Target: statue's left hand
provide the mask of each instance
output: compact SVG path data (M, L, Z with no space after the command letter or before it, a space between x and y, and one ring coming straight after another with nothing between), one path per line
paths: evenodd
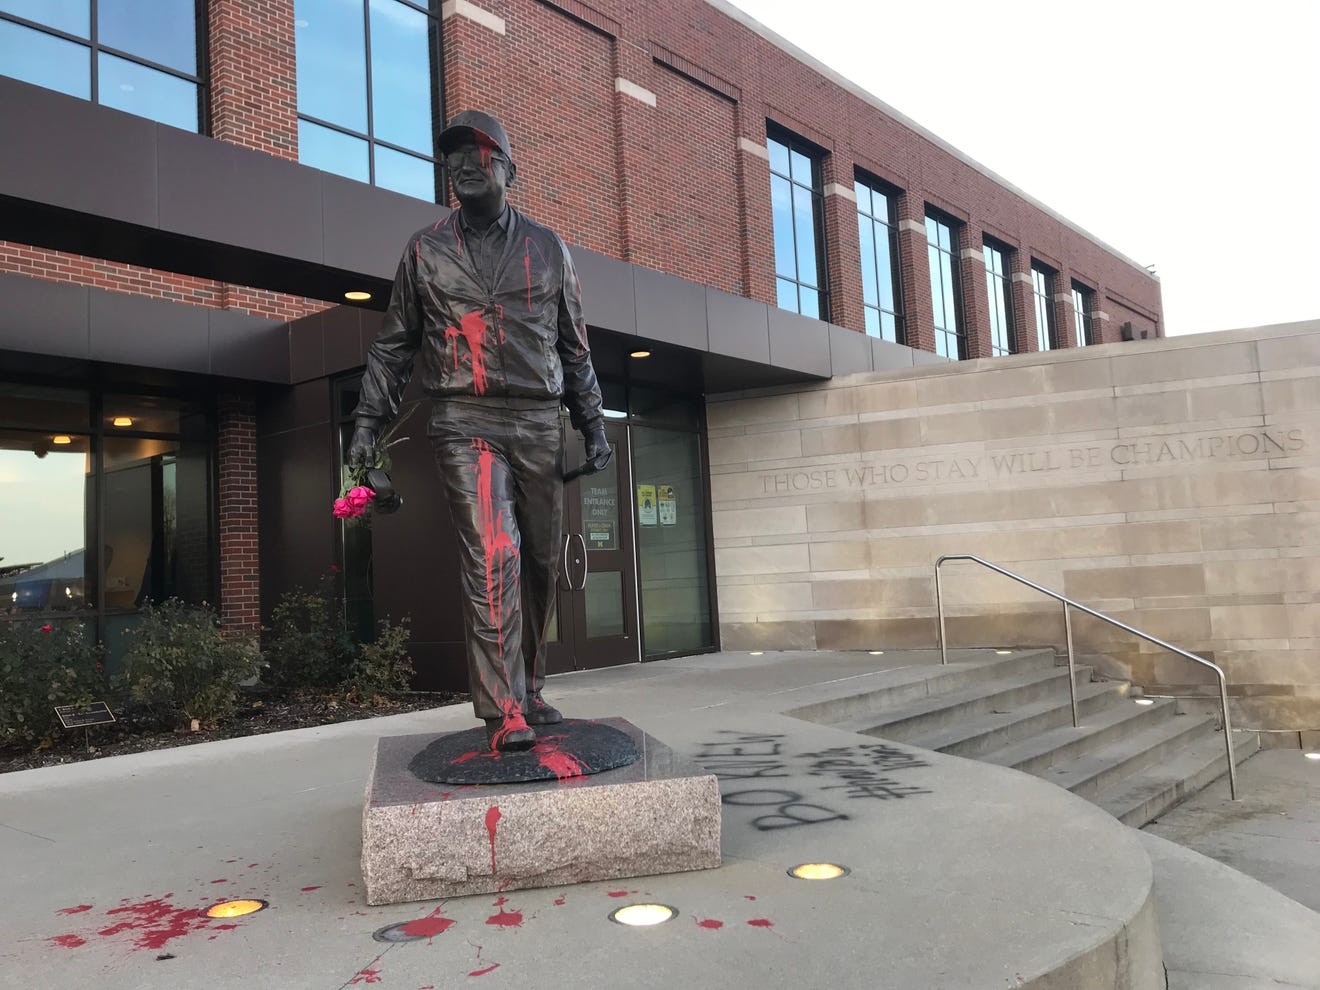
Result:
M606 455L611 449L603 425L598 425L583 432L586 461L595 462Z

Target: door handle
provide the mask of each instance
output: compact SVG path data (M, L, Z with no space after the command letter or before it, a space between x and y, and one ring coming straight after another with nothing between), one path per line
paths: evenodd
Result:
M571 590L578 591L583 591L586 585L589 571L589 566L586 542L584 537L579 533L574 533L581 546L582 580L580 586Z
M573 534L565 534L561 558L561 563L564 585L569 591L574 590L572 587L572 580L569 570L568 561L569 547Z

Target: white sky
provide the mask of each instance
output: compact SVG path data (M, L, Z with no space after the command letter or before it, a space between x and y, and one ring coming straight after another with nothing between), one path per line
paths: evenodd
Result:
M1167 334L1172 335L1320 318L1320 54L1320 0L1126 0L987 3L983 0L898 3L843 0L729 0L757 20L1079 226L1143 265L1153 264L1161 280Z

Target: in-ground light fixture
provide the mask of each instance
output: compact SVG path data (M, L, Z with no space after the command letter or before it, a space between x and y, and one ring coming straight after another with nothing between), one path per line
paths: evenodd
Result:
M851 871L845 866L832 863L823 862L819 863L804 863L787 870L788 875L798 879L811 880L827 880L836 879L848 875Z
M265 909L268 905L267 901L254 899L239 899L218 903L207 909L205 913L208 918L231 918L245 916Z
M666 905L654 903L642 903L624 906L610 913L609 919L619 924L634 927L646 927L661 924L671 920L679 914L675 908Z

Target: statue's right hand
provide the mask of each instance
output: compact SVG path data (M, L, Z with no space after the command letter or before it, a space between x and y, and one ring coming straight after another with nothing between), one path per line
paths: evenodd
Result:
M363 467L369 468L375 466L377 437L375 431L367 427L360 426L355 428L347 453L347 461L350 468Z

